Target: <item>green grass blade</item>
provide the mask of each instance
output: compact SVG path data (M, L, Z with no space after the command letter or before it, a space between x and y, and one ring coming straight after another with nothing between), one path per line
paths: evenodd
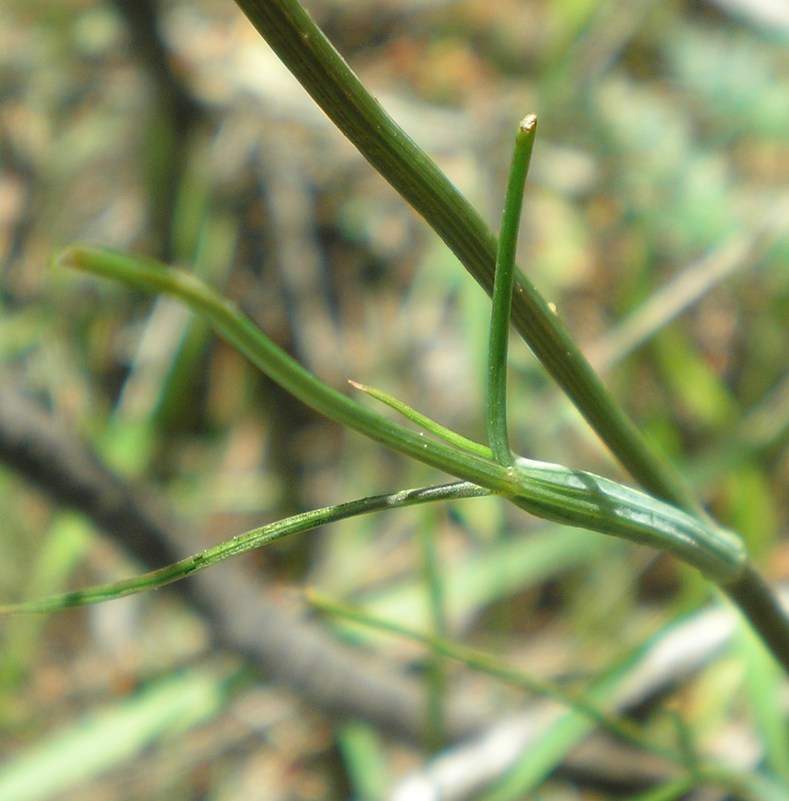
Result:
M697 781L696 777L685 777L673 780L659 786L630 797L627 801L677 801L685 796L693 789Z
M550 525L543 530L496 542L484 551L471 553L445 564L444 590L445 611L450 631L463 628L485 608L502 600L583 567L594 560L605 559L607 542L602 537L590 536L583 530ZM422 583L415 578L355 596L355 605L374 616L408 621L412 628L430 630L430 614L426 607ZM374 635L367 630L343 626L343 633L367 643Z
M600 705L588 702L586 698L570 691L551 681L532 677L521 670L508 665L497 658L444 637L421 632L393 620L374 615L312 589L307 592L307 599L310 604L325 613L423 644L434 652L460 663L473 670L492 676L509 685L528 692L555 699L576 711L590 724L597 724L630 742L637 743L654 750L655 746L643 736L635 725L608 714Z
M760 734L760 741L765 749L765 763L771 772L789 787L789 735L784 707L776 702L783 692L785 678L779 667L771 657L763 645L749 629L741 628L737 641L744 667L745 692L751 707L757 730Z
M491 449L498 463L510 465L514 462L509 440L507 414L507 383L508 349L517 244L525 183L532 154L537 122L536 114L529 114L519 123L505 197L504 208L497 251L492 299L492 308L489 337L486 423Z
M370 725L360 722L352 721L346 723L339 728L337 734L338 746L343 758L354 798L358 801L376 801L385 797L386 789L390 782L382 747L377 733Z
M227 559L264 546L293 534L303 533L324 525L359 515L387 509L399 508L423 503L489 494L487 490L465 482L457 482L452 484L401 491L396 493L369 497L307 512L262 526L204 551L162 568L110 584L96 586L43 599L0 606L0 615L48 612L111 600L166 586Z
M226 671L193 671L166 679L114 704L100 712L89 716L70 727L64 728L9 759L8 754L0 770L0 797L5 801L54 801L99 774L142 753L158 740L185 731L214 716L221 708L232 686L234 677Z
M446 589L444 574L440 567L437 543L438 527L434 510L430 508L424 511L419 528L419 537L421 549L422 571L428 604L431 632L438 637L446 637L447 631ZM447 684L447 675L445 659L441 654L433 652L427 662L425 673L425 686L427 698L426 733L426 744L430 750L436 750L445 744L445 704Z

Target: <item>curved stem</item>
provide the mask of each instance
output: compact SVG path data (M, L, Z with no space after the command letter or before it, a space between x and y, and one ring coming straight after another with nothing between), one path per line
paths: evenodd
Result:
M484 457L429 438L379 414L321 382L275 344L247 317L225 298L192 274L149 260L114 252L83 247L71 247L59 254L58 263L123 283L146 292L165 292L178 298L208 321L217 333L286 391L323 415L403 454L494 491L510 495L517 490L517 481L505 468Z
M401 491L394 493L368 497L310 511L259 527L213 547L162 568L114 583L92 587L43 599L0 606L0 615L49 612L67 608L92 604L115 599L166 586L232 557L257 549L288 536L309 531L330 523L381 510L399 508L430 502L488 495L489 491L468 482L454 482L449 484Z

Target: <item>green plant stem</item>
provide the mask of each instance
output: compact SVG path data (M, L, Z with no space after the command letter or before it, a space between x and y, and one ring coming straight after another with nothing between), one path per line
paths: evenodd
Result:
M62 253L59 262L151 292L166 292L177 297L208 321L218 334L289 393L323 415L401 453L499 493L531 513L550 520L617 536L670 552L699 569L712 580L722 585L739 579L746 557L741 540L705 518L694 516L642 492L592 474L549 463L520 459L510 467L428 438L374 412L322 383L272 342L264 333L232 304L194 275L158 263L108 251L73 246Z
M510 498L515 504L540 517L621 537L665 550L690 563L718 584L736 586L730 593L789 672L789 623L780 611L780 606L756 572L748 567L744 548L736 536L714 525L706 517L690 515L653 497L592 474L542 462L520 459L510 468L439 441L428 439L374 412L320 382L274 344L256 326L225 299L193 275L154 262L107 251L73 247L61 253L60 262L150 292L166 292L179 298L209 321L216 331L267 375L300 400L326 416L404 454ZM773 613L763 618L766 609Z
M789 619L778 597L752 565L746 564L739 579L722 587L723 590L748 620L776 659L789 675Z
M178 298L209 322L217 333L286 391L321 414L399 452L463 479L507 495L513 495L519 486L512 472L490 460L426 437L375 412L321 382L277 346L250 320L231 303L195 276L185 271L168 267L156 261L138 258L115 252L82 247L71 247L62 252L57 260L62 264L123 283L146 292L165 292Z
M422 557L424 582L427 590L427 599L432 632L436 637L445 637L447 633L446 606L442 573L440 569L437 542L438 536L435 510L427 509L423 513L419 534ZM447 689L447 671L443 655L433 651L427 661L425 682L427 694L426 743L430 749L436 751L446 744L445 721L445 704Z
M237 4L274 51L331 120L373 166L431 226L485 290L492 293L497 242L475 210L433 162L387 114L296 0L236 0ZM519 273L513 295L512 324L604 442L635 479L651 493L693 513L700 512L697 503L675 471L654 452L608 392L554 312L527 279Z
M475 210L432 161L389 116L366 88L296 0L236 0L237 4L282 61L332 121L370 163L431 226L483 288L491 294L495 269L496 241ZM677 472L656 454L602 383L556 315L532 284L519 272L514 286L512 324L605 444L626 469L647 491L703 519L707 517ZM757 575L751 568L738 584L736 596L729 593L767 641L776 640L777 656L789 673L789 621L766 586L750 587ZM757 618L766 609L772 609L766 631Z
M496 259L489 341L486 421L491 449L497 461L502 464L513 464L514 458L509 441L507 411L507 388L508 348L517 245L525 184L534 143L537 121L536 115L530 113L521 121L516 138L506 192Z
M382 390L349 380L351 386L381 402L398 412L424 430L436 436L461 450L465 450L487 459L493 459L491 448L469 439L445 427Z
M544 462L518 458L514 467L522 480L517 494L510 501L536 516L562 523L584 527L668 552L697 568L708 578L721 586L740 580L747 561L747 555L743 543L737 535L707 520L691 515L638 490L590 473ZM561 520L553 516L560 510Z
M49 612L71 607L87 605L119 598L168 585L225 560L264 546L293 534L303 533L325 525L349 518L382 510L400 508L431 502L489 495L487 490L467 482L454 482L449 484L400 491L395 493L368 497L310 511L259 527L204 551L157 570L109 584L96 586L43 599L0 606L0 615Z

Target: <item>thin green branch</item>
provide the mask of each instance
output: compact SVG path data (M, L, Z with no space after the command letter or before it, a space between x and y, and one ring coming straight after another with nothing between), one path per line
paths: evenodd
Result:
M111 600L166 586L232 557L260 548L290 535L307 532L324 525L357 516L388 509L395 509L425 503L489 495L489 491L468 482L455 482L448 484L400 491L395 493L368 497L310 511L259 527L204 551L162 568L120 581L36 600L0 606L0 615L49 612Z
M393 396L381 390L349 379L351 386L380 401L411 421L424 430L436 436L459 449L464 450L486 459L493 459L491 448L467 438L449 429L409 406Z
M537 116L529 113L520 123L516 138L506 192L496 259L488 353L488 375L486 399L486 419L490 446L495 458L500 464L511 465L514 459L509 440L507 412L507 388L508 348L517 244L519 231L524 189L536 133Z

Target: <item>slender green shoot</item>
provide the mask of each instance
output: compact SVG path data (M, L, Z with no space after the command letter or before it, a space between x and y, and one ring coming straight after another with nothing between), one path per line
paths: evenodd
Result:
M372 410L323 383L270 340L259 327L220 294L193 274L154 261L111 251L82 247L70 247L59 256L58 263L99 276L112 279L148 293L167 293L178 298L208 322L218 334L272 380L293 396L324 416L394 450L463 479L507 495L515 494L517 485L510 471L489 459L428 438Z
M437 543L438 537L438 527L435 510L431 507L423 511L419 534L421 550L424 582L427 590L427 597L431 627L433 634L438 637L447 637L446 603L444 581L440 567ZM446 657L433 650L429 656L426 667L427 712L426 741L430 750L437 750L445 744L445 703L447 684Z
M475 671L489 675L508 685L529 693L554 699L577 711L606 730L625 741L660 755L678 764L684 764L682 755L670 749L659 747L632 722L615 716L596 703L556 682L531 676L519 668L508 665L501 660L487 653L454 641L443 635L439 636L419 631L398 622L372 614L312 588L305 592L308 603L325 614L396 636L403 637L423 645L435 653L462 664Z
M461 450L465 450L483 458L492 459L493 455L489 447L461 435L435 421L414 409L393 396L379 389L362 384L353 380L348 381L351 386L380 401L414 423L419 427Z
M516 270L515 262L524 190L536 132L537 116L529 113L520 123L516 138L506 192L495 266L488 355L488 371L486 419L490 445L496 461L504 465L513 465L514 458L509 442L507 412L507 382L508 348L514 279Z
M254 550L291 535L308 532L324 525L357 516L387 509L396 509L423 503L489 495L489 491L467 482L455 482L448 484L407 490L359 499L306 512L262 526L165 567L113 583L95 586L42 599L0 606L0 615L23 613L43 613L107 601L166 586L232 557Z
M637 652L597 679L584 691L575 690L553 681L534 677L494 656L457 642L447 637L428 634L387 618L375 615L324 593L311 587L305 593L308 603L325 614L396 636L404 637L469 668L492 677L511 687L559 702L583 718L625 742L668 761L691 774L678 779L694 786L705 784L738 790L757 781L757 775L745 775L709 762L695 762L689 767L684 749L661 745L639 725L610 711L606 706L607 700L617 695L618 689L629 682L633 672L637 672L641 663ZM541 743L552 737L555 730L569 722L559 717L541 739ZM766 799L766 794L755 792L747 797ZM574 743L574 739L567 745L568 751ZM644 658L649 659L648 649Z

